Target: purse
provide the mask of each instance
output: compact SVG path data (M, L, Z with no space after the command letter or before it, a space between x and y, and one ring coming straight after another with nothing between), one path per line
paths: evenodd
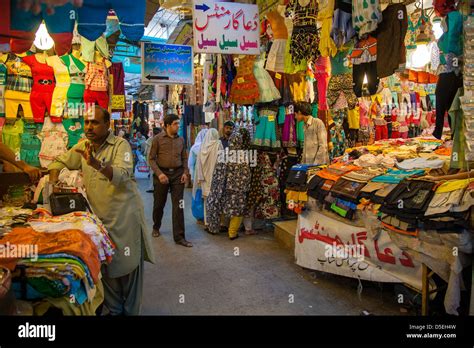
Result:
M49 198L50 202L51 212L54 216L62 215L77 211L92 211L87 201L84 196L80 193L52 193Z

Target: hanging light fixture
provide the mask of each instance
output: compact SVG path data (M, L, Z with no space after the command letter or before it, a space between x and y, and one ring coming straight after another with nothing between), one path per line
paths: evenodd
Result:
M49 34L46 27L44 23L41 23L35 35L34 45L39 49L45 51L50 49L54 46L54 42L50 35Z

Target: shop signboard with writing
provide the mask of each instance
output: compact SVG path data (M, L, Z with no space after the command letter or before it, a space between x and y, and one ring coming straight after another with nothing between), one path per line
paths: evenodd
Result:
M260 51L259 28L259 11L257 5L236 3L218 2L203 0L194 0L193 7L193 32L194 48L195 52L204 53L236 54L253 55L258 55Z
M297 232L295 238L295 257L298 265L306 268L369 281L404 283L409 284L417 289L421 289L422 273L421 263L417 261L405 251L401 250L391 239L390 235L383 228L374 239L364 227L352 226L331 218L317 211L312 210L299 215Z
M192 46L176 45L157 43L142 42L141 50L143 59L142 58L141 80L142 84L194 84L194 79L193 65L194 63Z

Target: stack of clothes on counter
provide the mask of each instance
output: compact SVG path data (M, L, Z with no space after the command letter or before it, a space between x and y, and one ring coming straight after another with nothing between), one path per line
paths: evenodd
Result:
M54 305L59 303L59 299L67 299L57 306L62 309L64 304L77 309L67 309L65 313L72 314L78 312L77 308L83 305L90 306L92 302L103 296L100 281L101 276L100 271L101 264L110 262L114 253L115 246L104 226L95 215L85 212L75 212L68 214L54 217L47 211L40 208L34 211L10 207L0 209L0 221L3 225L3 233L0 237L0 245L5 257L0 258L0 265L10 269L13 277L12 287L18 300L39 301L45 299ZM82 310L78 311L83 314Z
M330 212L352 222L358 222L368 210L375 213L384 228L403 234L417 236L420 230L435 230L441 233L461 233L470 228L470 216L471 208L474 204L474 179L453 180L436 182L424 178L427 174L433 176L446 174L450 158L450 152L443 146L443 142L429 138L416 138L407 142L391 141L378 142L373 145L351 149L327 167L294 166L287 182L287 202L292 198L298 198L306 203L309 196L316 201L320 209ZM294 212L300 213L302 209Z

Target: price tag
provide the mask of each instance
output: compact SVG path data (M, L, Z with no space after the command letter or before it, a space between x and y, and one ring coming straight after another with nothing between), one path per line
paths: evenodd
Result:
M243 77L241 77L237 79L237 82L240 84L245 82L245 81Z
M275 78L280 80L282 77L283 76L279 73L276 73L275 76Z
M269 115L268 118L269 123L270 122L274 122L275 120L275 116L273 115Z

